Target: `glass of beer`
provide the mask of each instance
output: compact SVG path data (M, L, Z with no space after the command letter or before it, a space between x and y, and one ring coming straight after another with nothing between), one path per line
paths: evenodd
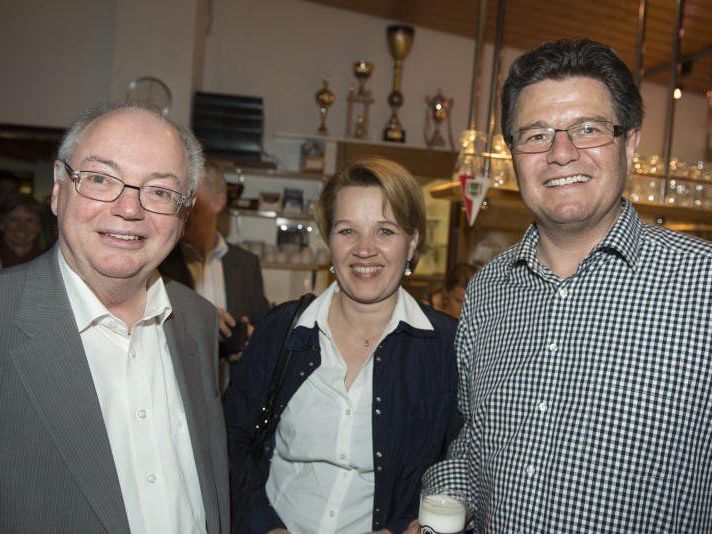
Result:
M418 521L420 525L420 534L454 534L464 531L467 514L466 498L463 493L445 489L431 488L424 488L421 495Z

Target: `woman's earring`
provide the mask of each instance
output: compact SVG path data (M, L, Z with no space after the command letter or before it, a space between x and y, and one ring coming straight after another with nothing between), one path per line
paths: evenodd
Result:
M329 271L332 275L335 274L335 269L333 265L332 264L329 268Z
M407 261L405 265L404 274L407 278L408 277L412 275L411 262L409 261Z

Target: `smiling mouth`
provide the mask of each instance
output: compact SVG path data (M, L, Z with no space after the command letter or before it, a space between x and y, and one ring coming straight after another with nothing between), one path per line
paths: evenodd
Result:
M593 179L588 175L579 174L565 177L551 179L545 182L544 186L549 188L579 183L585 183Z
M352 265L351 268L356 274L365 275L370 275L374 274L378 272L383 268L379 265Z
M136 241L144 239L143 237L131 234L104 233L104 236L105 235L112 238L127 241Z

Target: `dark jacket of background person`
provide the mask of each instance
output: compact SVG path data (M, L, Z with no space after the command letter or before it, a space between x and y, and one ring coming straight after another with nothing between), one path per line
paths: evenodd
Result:
M263 284L259 260L257 256L237 246L228 244L228 252L223 256L222 261L226 293L227 311L237 320L246 314L254 325L266 312L269 308L269 304L264 295ZM174 280L194 289L194 283L182 253L178 244L169 255L161 264L158 269L163 276Z
M402 322L379 345L374 353L373 402L373 450L381 453L381 458L374 452L375 486L372 528L402 532L417 515L422 474L429 466L444 457L449 443L457 434L461 425L461 418L456 406L457 371L454 352L455 320L424 305L423 311L434 327L434 331L416 329ZM256 329L239 365L240 372L230 384L224 396L224 410L227 426L231 484L232 532L264 532L284 526L268 500L264 488L275 443L274 434L266 445L266 450L258 467L264 478L258 481L243 479L255 473L248 469L248 450L253 428L270 384L278 356L280 342L291 323L297 302L289 302L270 311ZM318 327L296 327L285 346L293 352L284 375L284 383L275 403L275 415L281 415L293 395L321 362Z

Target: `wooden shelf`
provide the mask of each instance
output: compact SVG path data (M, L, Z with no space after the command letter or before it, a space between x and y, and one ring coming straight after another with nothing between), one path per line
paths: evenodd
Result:
M241 216L271 219L285 219L294 221L313 222L314 220L313 216L305 214L298 215L268 210L253 210L241 208L230 208L230 214L234 216Z
M267 178L284 179L292 179L309 181L326 182L331 176L316 172L303 172L278 169L267 167L252 167L238 164L233 161L214 158L208 158L210 162L214 163L220 167L223 172L228 174L226 180L229 184L234 182L229 175L232 174L254 175Z
M317 271L328 270L329 266L328 264L309 264L287 263L281 263L261 262L262 269L286 270L295 271Z
M654 224L660 224L675 230L687 232L712 232L712 210L690 207L683 207L637 202L632 202L643 219L647 222ZM483 226L488 228L503 229L514 229L521 226L521 220L533 220L533 216L525 206L518 191L501 189L491 187L488 191L486 197L488 205L483 207L478 217L478 222L482 219ZM461 201L460 183L452 182L431 188L430 194L435 198L457 202Z

